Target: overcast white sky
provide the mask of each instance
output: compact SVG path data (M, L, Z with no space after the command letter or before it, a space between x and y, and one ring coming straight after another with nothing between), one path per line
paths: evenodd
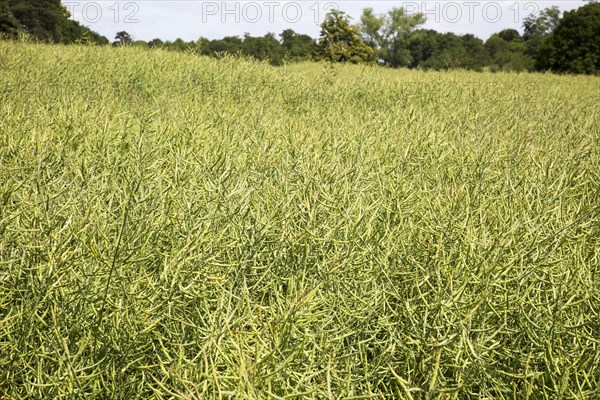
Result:
M135 39L148 41L154 38L165 40L183 39L187 41L196 40L201 36L212 39L236 35L241 36L247 32L254 36L261 36L269 32L278 34L289 28L316 38L319 34L319 25L328 9L335 7L347 13L358 23L363 8L372 7L377 12L384 12L393 7L403 7L412 12L424 12L428 18L424 27L434 29L440 32L471 33L485 40L493 33L506 28L514 28L520 31L523 18L530 14L551 6L558 6L562 11L576 9L586 3L582 1L520 1L514 0L478 1L474 0L458 1L392 1L388 0L372 1L318 1L310 0L288 1L240 1L152 0L98 0L94 1L80 0L62 0L63 4L69 8L74 19L112 40L116 32L124 30L130 33Z

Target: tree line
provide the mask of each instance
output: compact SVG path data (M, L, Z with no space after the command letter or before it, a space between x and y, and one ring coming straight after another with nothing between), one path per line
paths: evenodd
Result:
M14 39L23 34L27 34L38 40L63 44L80 43L109 44L109 40L86 27L71 19L68 10L61 4L60 0L0 0L0 37Z
M282 65L287 62L312 61L321 59L318 43L308 35L300 34L291 29L286 29L278 37L271 32L261 37L256 37L246 34L242 37L230 36L222 39L212 40L202 37L195 41L186 42L181 39L173 41L163 41L159 39L154 39L148 42L140 41L134 41L127 32L118 32L112 45L129 45L178 51L192 52L198 54L219 57L225 54L237 54L254 58L260 60L266 60L275 65Z
M409 14L402 8L393 8L384 14L375 14L372 8L365 8L359 22L354 24L343 11L331 10L321 25L321 33L318 39L287 29L277 36L272 33L257 37L246 34L242 37L232 36L214 40L203 38L189 42L179 39L172 41L152 40L148 42L135 40L126 32L118 32L112 45L129 45L188 52L216 57L226 54L238 54L280 65L290 62L328 60L333 62L376 63L394 68L402 67L440 70L456 68L479 71L551 71L563 73L600 74L600 3L592 2L576 10L561 14L557 7L550 7L533 16L527 16L523 22L523 35L514 29L506 29L492 35L485 41L471 34L460 35L419 28L426 22L424 14ZM66 8L57 0L0 0L0 32L4 37L13 38L25 32L40 40L65 44L77 42L108 44L108 40L70 19Z

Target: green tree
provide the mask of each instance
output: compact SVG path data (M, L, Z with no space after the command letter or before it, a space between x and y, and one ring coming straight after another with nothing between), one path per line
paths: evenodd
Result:
M411 54L411 62L410 67L415 68L420 67L424 67L425 62L431 58L438 50L438 39L440 35L438 32L430 29L419 29L412 33L409 40L408 47Z
M344 12L336 10L331 10L326 16L324 21L321 25L321 32L319 42L319 54L325 59L334 62L341 62L360 63L373 61L375 57L375 51L364 42L360 35L358 27L351 25L349 18Z
M213 40L207 43L206 50L205 49L206 54L216 57L222 54L241 54L243 46L243 40L237 36L229 36L222 39L217 40Z
M555 6L543 10L537 15L530 15L526 17L523 23L524 32L523 37L527 45L527 54L531 57L536 58L537 56L538 50L549 37L560 21L560 10Z
M595 74L600 74L600 3L594 2L573 11L566 12L548 39L540 46L536 66L540 70L552 70L557 72Z
M194 47L194 44L185 42L183 39L179 38L178 37L175 41L169 44L169 49L175 51L183 52L188 50Z
M162 47L164 43L161 39L157 38L155 38L148 42L148 46L151 48L158 48Z
M486 50L483 40L471 34L462 35L463 48L464 47L466 54L466 58L464 62L464 68L480 71L486 66L490 64L490 58Z
M274 65L281 65L283 62L283 56L281 50L281 45L273 33L269 33L261 37L253 37L246 33L241 47L242 54L249 56L258 60L268 60Z
M364 8L361 17L360 29L364 40L368 45L375 49L379 49L384 46L383 30L384 22L384 17L375 15L372 8Z
M299 34L290 29L286 29L280 34L281 42L281 46L283 54L283 58L288 61L299 61L312 59L318 49L316 41L307 35Z
M439 69L444 69L459 68L480 71L485 66L489 64L490 60L483 41L473 35L469 34L461 36L451 33L441 34L433 30L417 30L411 34L408 46L412 58L411 67Z
M133 44L133 40L130 34L125 31L119 31L115 36L115 40L112 44L116 46L123 45L128 45Z
M485 47L491 59L491 66L493 71L525 71L533 69L534 64L534 60L526 54L527 48L526 43L518 32L513 29L506 29L492 35L485 43Z
M418 13L413 15L408 15L404 8L392 8L387 14L381 15L375 15L372 8L365 8L361 17L361 30L366 42L372 47L378 50L378 57L387 65L394 67L410 66L412 63L412 57L409 47L410 38L416 27L425 23L426 19L422 13Z
M10 8L9 1L7 0L0 0L0 34L7 38L17 38L19 31L19 22L13 14Z
M422 63L422 66L439 70L442 69L468 68L468 55L461 37L452 33L448 33L444 34L438 34L436 42L436 47L433 55L429 59Z
M15 37L19 31L24 31L41 41L61 43L71 43L79 41L107 44L108 40L73 20L69 19L70 15L65 7L61 4L60 0L0 0L0 33L10 37Z
M26 31L38 39L45 41L61 41L62 37L62 26L69 16L66 9L61 5L60 0L41 0L35 1L13 0L8 1L12 15L19 21L19 25Z
M195 51L199 54L209 54L210 52L210 40L206 38L202 37L200 37L194 44Z

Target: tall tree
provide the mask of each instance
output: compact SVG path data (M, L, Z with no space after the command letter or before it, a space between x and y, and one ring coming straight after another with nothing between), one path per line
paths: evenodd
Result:
M384 46L383 30L384 22L384 16L379 16L374 14L373 8L364 8L361 17L360 29L364 40L368 45L377 50Z
M35 38L46 42L71 43L78 41L88 41L103 44L108 43L107 39L74 21L69 19L70 15L66 8L61 4L60 0L0 0L0 31L9 36L13 37L20 31L26 32Z
M559 23L561 13L558 7L554 6L541 11L538 15L530 15L526 17L523 23L524 32L523 37L527 45L527 54L531 57L536 58L539 48L550 35Z
M387 14L379 15L375 15L372 8L365 8L361 18L361 30L366 42L371 46L378 49L378 57L387 65L394 67L409 66L412 62L412 57L409 48L410 36L417 27L425 23L426 19L422 13L417 13L413 15L407 14L405 8L392 8Z
M46 41L59 41L62 37L61 29L64 22L69 16L66 9L61 5L60 0L40 0L36 1L14 0L9 0L9 5L12 13L23 29L37 38Z
M162 47L164 43L161 39L157 38L155 38L148 42L148 46L151 48L158 48Z
M430 29L421 29L414 31L409 40L408 47L411 54L411 62L410 67L414 68L421 67L425 67L425 62L431 58L438 50L438 39L440 35L438 32Z
M533 69L534 64L534 60L526 54L527 47L519 32L513 29L506 29L494 34L486 41L485 46L491 59L491 64L492 70L513 71L525 71Z
M220 56L222 54L239 54L242 52L243 44L243 40L237 36L229 36L222 39L217 40L213 40L208 42L205 50L202 50L207 54L216 57Z
M467 34L462 36L463 45L465 49L466 55L466 59L464 63L464 68L479 71L481 70L490 63L490 58L485 48L484 42L479 38L471 34Z
M119 31L115 36L115 40L112 44L116 46L123 45L128 45L133 44L133 39L129 33L125 31Z
M269 33L261 37L253 37L246 33L242 45L242 54L246 55L258 60L267 60L274 65L281 65L283 62L283 58L281 50L281 45L273 33Z
M1 34L8 38L15 38L18 36L19 28L19 22L13 14L10 8L9 1L7 0L0 0L0 34Z
M411 53L412 61L410 67L441 69L445 69L460 68L480 71L484 66L489 64L489 57L485 48L482 40L470 34L461 36L451 33L441 34L432 30L418 30L411 34L408 47Z
M193 43L189 43L178 37L175 41L169 44L169 47L171 50L183 52L188 50L192 48L193 47Z
M312 59L318 48L316 41L307 35L299 34L290 29L286 29L280 34L283 58L288 61L295 61L308 60Z
M326 16L324 21L321 25L321 32L319 42L319 47L321 56L326 59L335 62L343 62L358 63L374 61L375 51L364 42L360 35L358 27L351 25L349 18L344 12L336 10L331 10Z
M592 2L574 11L566 12L552 33L548 40L541 45L536 63L536 67L541 70L551 70L559 72L594 74L600 74L600 3Z
M467 53L463 45L463 41L461 37L452 33L448 33L444 34L438 34L435 51L432 57L423 63L423 66L439 70L444 69L467 68Z

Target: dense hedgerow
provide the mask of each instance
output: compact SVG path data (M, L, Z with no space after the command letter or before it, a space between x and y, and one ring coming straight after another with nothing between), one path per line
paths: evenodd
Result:
M306 63L286 68L232 58L217 60L167 52L136 49L0 43L0 398L176 398L587 399L600 396L600 208L599 78L531 74L443 73Z

